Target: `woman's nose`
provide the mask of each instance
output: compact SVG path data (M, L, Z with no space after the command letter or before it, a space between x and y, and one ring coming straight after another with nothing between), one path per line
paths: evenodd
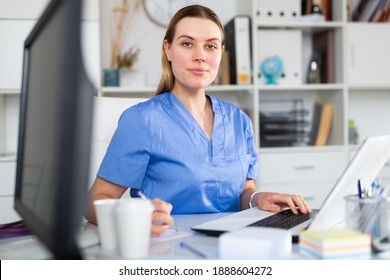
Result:
M204 50L200 48L198 49L196 49L194 53L193 60L196 62L204 62L206 59L206 55Z

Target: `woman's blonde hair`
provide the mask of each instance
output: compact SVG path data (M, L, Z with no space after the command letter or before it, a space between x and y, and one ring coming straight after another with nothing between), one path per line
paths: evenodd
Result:
M212 21L217 24L221 31L222 35L222 47L225 43L225 37L224 28L219 18L214 11L204 6L198 5L191 5L185 7L181 9L174 15L169 24L165 35L162 44L162 55L161 59L162 63L162 76L156 91L156 95L172 90L175 80L172 69L171 63L168 59L165 52L164 47L164 43L166 39L168 44L172 44L176 29L177 23L182 19L188 17L208 19Z

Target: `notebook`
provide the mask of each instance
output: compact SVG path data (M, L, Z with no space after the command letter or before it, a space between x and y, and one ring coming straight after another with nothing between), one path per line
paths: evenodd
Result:
M390 156L390 135L383 135L369 137L364 141L324 201L320 209L313 211L306 221L290 228L292 236L298 236L300 231L304 229L325 229L344 226L345 218L345 206L344 197L351 194L358 194L357 183L359 179L363 182L367 182L370 184L374 181ZM256 207L245 210L228 215L221 218L206 222L192 227L193 230L204 233L208 235L217 236L225 232L237 230L249 226L258 221L277 214L260 210Z

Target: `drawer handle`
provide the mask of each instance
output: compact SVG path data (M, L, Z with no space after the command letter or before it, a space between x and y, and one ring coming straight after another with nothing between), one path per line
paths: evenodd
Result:
M295 166L294 169L297 170L308 170L313 169L316 167L313 165L304 165L300 166Z

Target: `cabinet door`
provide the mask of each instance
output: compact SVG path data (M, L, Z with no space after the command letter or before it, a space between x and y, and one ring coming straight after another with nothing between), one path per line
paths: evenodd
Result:
M296 184L292 183L288 184L276 184L264 185L263 187L261 184L259 190L267 192L278 192L283 193L294 194L302 196L311 208L319 209L334 185L333 183L329 182L323 182L319 183L304 183Z
M99 25L98 21L82 21L82 34L81 38L82 40L82 44L81 48L83 61L87 75L90 80L95 88L99 88L100 84L100 61L99 57L100 53L99 44Z
M3 196L5 197L0 197L0 224L3 224L13 222L21 219L21 218L14 209L14 197L12 196Z
M349 85L361 85L372 86L389 85L390 57L390 35L390 24L349 24L347 29L348 33L348 46L349 60L348 69Z
M21 219L14 209L14 190L15 184L16 162L14 161L7 161L3 162L0 162L0 224L8 223L14 221Z
M327 182L335 182L342 173L346 165L346 156L344 152L321 152L305 153L300 153L261 154L259 158L260 162L259 177L261 185L272 184L286 184Z
M6 161L4 162L0 162L0 196L13 195L14 193L15 182L16 170L16 162L14 161Z
M41 14L47 5L50 0L33 0L35 1L27 0L11 0L13 1L5 0L0 0L0 18L15 19L38 19ZM90 1L92 0L87 0Z
M23 48L24 42L36 21L32 20L17 21L13 20L0 20L0 36L1 40L0 47L0 89L20 89L21 85L23 54Z

